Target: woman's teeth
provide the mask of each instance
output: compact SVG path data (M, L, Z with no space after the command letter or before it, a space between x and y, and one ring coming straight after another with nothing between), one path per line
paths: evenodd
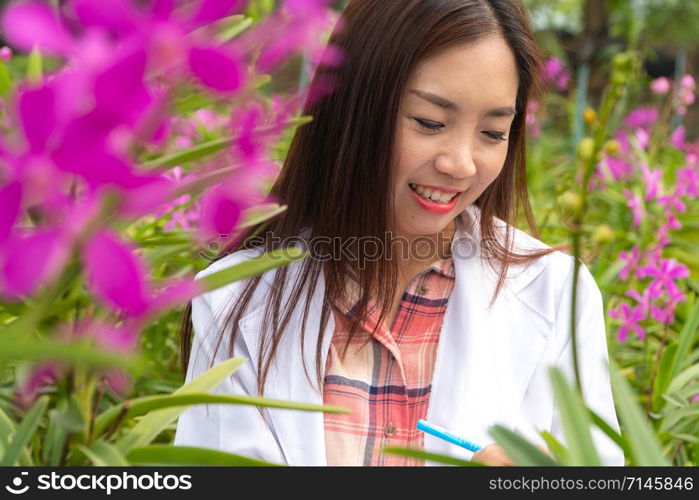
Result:
M409 186L420 195L424 198L439 203L445 204L451 201L453 197L460 193L443 193L438 190L423 187L423 186L410 183Z

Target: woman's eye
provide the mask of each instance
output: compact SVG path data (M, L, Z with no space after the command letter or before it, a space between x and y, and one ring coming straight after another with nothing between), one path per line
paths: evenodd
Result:
M437 131L444 127L444 125L439 123L426 120L417 118L413 118L423 130L431 131L432 132Z
M506 141L507 139L504 134L504 133L500 132L488 131L482 131L484 134L493 139L495 139L501 141Z

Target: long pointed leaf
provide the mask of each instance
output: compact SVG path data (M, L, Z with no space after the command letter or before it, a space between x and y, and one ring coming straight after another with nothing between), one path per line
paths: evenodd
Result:
M16 426L12 419L0 408L0 456L3 456L10 440L11 435L15 432ZM32 460L25 446L22 448L19 459L19 464L22 466L28 466L32 465Z
M564 463L568 463L568 454L567 450L553 435L546 431L540 431L540 434L546 443L548 448L554 456L557 461Z
M677 392L685 386L689 382L693 379L699 377L699 364L696 364L687 368L678 374L672 381L669 385L668 389L666 392L667 395Z
M3 454L9 441L11 434L15 431L15 427L14 423L6 413L0 407L0 455Z
M254 22L252 18L249 18L242 15L229 16L231 17L227 20L226 26L218 33L216 37L220 43L228 42L250 27Z
M200 404L230 404L291 409L306 411L321 411L329 413L350 413L349 409L333 406L296 403L253 396L209 394L186 394L176 395L168 395L148 396L128 401L126 405L115 406L107 410L97 417L94 426L95 432L98 436L121 413L123 408L127 408L125 417L130 418L142 415L151 411L159 409Z
M529 442L524 438L511 430L499 425L495 425L490 430L490 434L516 464L523 466L555 466L560 465L552 458Z
M43 76L43 60L42 55L38 47L34 47L31 51L28 57L27 64L27 77L29 81L35 84L41 83Z
M128 432L128 434L119 440L116 445L123 454L127 454L131 449L148 445L168 425L179 417L179 416L187 407L180 406L156 410L148 414ZM225 361L214 366L174 392L173 395L194 394L211 391L219 385L245 362L245 358L237 357Z
M625 455L628 456L629 452L628 447L626 442L621 435L617 432L603 419L596 413L592 410L588 408L588 412L593 423L595 425L601 430L615 443L621 448L623 449Z
M550 375L557 405L567 443L569 465L599 466L601 462L594 443L590 429L591 424L586 406L577 390L570 386L566 380L561 370L553 366L550 370Z
M652 411L658 413L666 401L661 396L666 393L673 376L672 370L677 363L678 344L673 342L663 352L659 365L657 374L653 382L653 392Z
M305 258L309 253L299 248L291 247L282 249L266 252L260 256L229 267L202 277L197 281L202 283L206 291L211 291L222 287L239 280L264 273L265 271L287 265L294 261Z
M62 343L47 339L38 340L13 335L3 337L3 346L0 350L0 364L12 359L31 360L37 360L48 359L66 361L71 363L101 367L109 366L122 368L130 370L138 370L143 363L141 359L115 355L110 352L96 349L84 343L78 342L71 344Z
M685 323L677 339L678 347L677 355L671 370L671 374L673 378L683 367L682 364L691 347L696 340L696 336L699 335L699 300L696 300L690 314Z
M482 466L483 464L464 460L446 455L433 453L411 448L397 447L384 447L382 450L383 453L416 458L447 465L466 466Z
M694 403L693 403L687 407L672 411L666 415L664 417L661 422L660 429L662 431L668 431L684 418L699 416L699 401Z
M99 441L94 443L89 447L78 445L78 447L90 460L95 466L107 466L122 467L129 466L130 464L120 451L114 446L108 443Z
M36 401L23 420L13 435L11 441L7 447L0 465L5 466L10 466L14 465L25 446L29 441L36 430L45 411L48 405L49 400L48 396L42 396Z
M232 144L236 137L224 137L202 143L189 148L184 149L173 154L154 159L144 163L145 168L146 167L179 166L190 162L200 160L220 151Z
M165 465L169 466L184 465L234 466L278 466L282 465L254 459L217 450L185 446L153 445L148 447L134 448L128 453L127 458L131 463L141 465Z
M628 441L634 465L670 465L663 455L661 447L650 424L646 420L644 413L634 397L633 392L627 380L620 375L614 361L610 359L610 377L615 400L617 404L619 416L625 428L624 437Z
M12 88L12 79L3 61L0 60L0 95L3 99L7 98Z

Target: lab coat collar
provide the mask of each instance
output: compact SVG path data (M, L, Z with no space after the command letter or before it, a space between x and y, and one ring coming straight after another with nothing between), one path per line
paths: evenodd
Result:
M487 427L497 423L514 429L519 419L519 408L527 386L553 331L553 311L546 310L545 301L527 293L527 286L545 267L545 259L537 259L527 267L510 266L507 283L491 310L488 306L497 278L480 254L479 209L472 205L462 212L452 245L456 277L456 283L448 304L440 335L427 420L481 444L492 442ZM271 365L265 390L265 397L322 405L323 396L315 381L315 354L325 287L321 272L311 300L302 349L301 326L305 301L298 301L278 350L276 362ZM270 422L289 465L326 465L323 413L268 408ZM258 360L260 331L264 314L264 304L257 304L238 324L252 360ZM472 453L426 434L425 450L469 459ZM324 369L334 327L334 319L331 313L323 337L321 365ZM517 248L542 247L542 243L515 229L513 235ZM299 264L290 265L290 287ZM308 377L298 353L301 349L306 363ZM503 229L508 226L496 219L496 226ZM266 273L265 282L270 283L272 273Z

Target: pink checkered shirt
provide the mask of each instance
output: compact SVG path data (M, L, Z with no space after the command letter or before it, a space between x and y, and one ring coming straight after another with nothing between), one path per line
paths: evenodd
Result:
M358 296L356 283L348 297L331 306L336 325L327 360L323 393L324 403L350 408L352 413L344 415L324 413L324 422L327 465L407 466L424 465L424 460L380 453L384 446L409 447L423 449L423 432L416 429L417 420L426 417L430 397L432 377L440 332L447 304L455 283L453 259L449 258L432 262L428 268L413 278L403 296L390 329L382 325L372 337L370 333L378 320L379 312L373 301L362 322L360 331L355 334L344 359L339 358L348 335L350 321Z

